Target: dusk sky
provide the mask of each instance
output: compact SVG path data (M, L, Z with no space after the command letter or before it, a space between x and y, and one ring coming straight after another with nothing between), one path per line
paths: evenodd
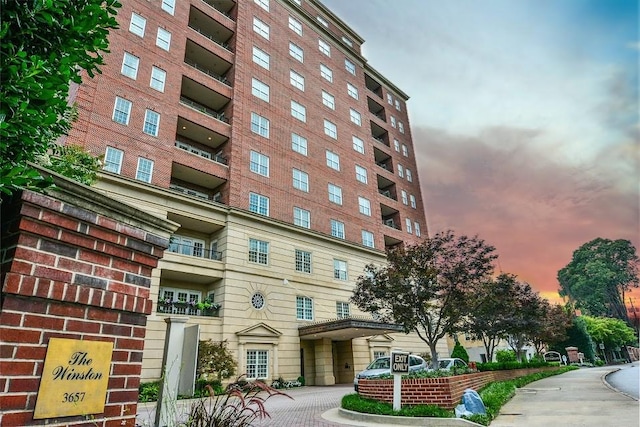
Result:
M569 262L575 249L594 238L627 239L640 249L640 215L639 30L639 1L632 0L323 0L324 4L365 39L362 51L370 64L411 97L408 104L413 138L430 234L451 228L458 234L477 235L497 248L500 270L518 275L548 298L558 300L557 272ZM636 307L640 305L640 293L636 293Z

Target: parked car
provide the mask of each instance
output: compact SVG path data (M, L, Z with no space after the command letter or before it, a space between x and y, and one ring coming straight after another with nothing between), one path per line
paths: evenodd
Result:
M357 374L354 379L354 388L357 393L358 389L358 379L366 379L375 378L385 374L391 374L390 363L390 356L384 356L376 359L368 365L366 369ZM409 355L409 371L411 372L423 370L427 370L427 363L422 357L414 355Z
M464 368L468 367L467 363L463 360L458 358L439 358L438 360L439 370L450 370L454 368L457 369ZM432 370L432 368L429 369Z

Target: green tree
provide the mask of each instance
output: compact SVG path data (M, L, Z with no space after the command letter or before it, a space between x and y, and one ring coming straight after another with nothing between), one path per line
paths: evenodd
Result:
M370 313L382 320L402 325L406 333L413 331L429 346L434 367L438 367L438 360L436 346L439 340L448 334L453 334L461 330L463 317L469 312L470 292L478 282L486 280L493 271L492 262L498 257L494 253L495 248L488 245L477 237L457 236L451 231L438 233L419 244L395 249L388 252L386 265L379 267L372 265L366 266L364 275L359 277L353 294L350 300L363 311Z
M541 313L542 321L538 328L534 329L530 336L531 341L535 348L538 355L541 355L545 346L550 346L567 338L567 330L572 326L573 313L566 308L558 304L552 305L545 301L543 304Z
M514 311L508 320L506 339L508 344L515 352L519 361L522 361L523 349L525 345L532 343L533 338L539 329L543 326L548 303L545 299L541 298L539 294L533 290L529 283L516 282L513 291L512 307Z
M456 339L455 343L454 348L452 351L451 356L453 358L459 358L463 360L468 364L469 362L469 356L465 348L461 345L457 339Z
M566 355L566 347L575 347L584 354L586 360L593 362L595 359L594 343L587 331L586 323L583 316L573 317L572 324L567 331L567 338L564 340L551 345L550 349Z
M623 321L619 319L600 317L582 316L586 324L586 328L593 341L598 344L604 344L605 350L611 351L616 348L636 342L635 337L634 330Z
M69 131L75 110L67 101L71 83L81 83L82 69L89 78L100 72L99 66L103 64L103 53L108 52L108 34L110 29L117 28L116 13L121 4L116 0L32 0L28 1L0 0L0 82L0 160L0 193L11 194L19 188L29 188L45 185L41 176L27 164L48 153L54 147L56 139Z
M100 159L93 156L81 147L76 145L68 145L64 146L55 146L51 155L40 156L36 161L42 166L86 185L92 185L97 179L97 171L99 170L101 163Z
M574 253L571 262L558 272L558 280L560 284L560 296L566 296L585 314L596 316L614 317L629 322L625 303L625 293L631 289L639 287L638 269L639 259L636 253L636 249L630 241L621 239L613 241L608 239L596 238L577 249Z

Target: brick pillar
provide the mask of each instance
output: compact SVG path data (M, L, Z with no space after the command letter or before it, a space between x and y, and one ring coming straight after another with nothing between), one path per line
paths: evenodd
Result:
M178 227L174 223L155 217L106 197L87 187L55 177L56 191L44 194L28 191L2 200L2 236L0 326L0 426L44 425L53 426L134 426L136 411L147 316L152 312L152 302L149 298L152 271L168 245L170 235ZM114 342L104 413L34 420L33 414L48 344L51 337Z

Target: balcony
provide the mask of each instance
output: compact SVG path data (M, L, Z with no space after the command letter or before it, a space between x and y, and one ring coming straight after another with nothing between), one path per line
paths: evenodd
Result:
M203 2L228 18L234 21L236 20L232 14L232 11L235 6L235 1L231 0L203 0Z
M198 111L218 120L229 124L229 119L225 117L224 112L220 112L209 108L204 105L197 102L185 96L180 96L180 103Z
M374 146L374 158L377 166L378 166L391 174L394 174L393 161L392 157L387 153L380 149Z
M230 44L231 40L234 35L233 31L192 5L191 4L189 16L188 26L192 29L229 52L234 52Z
M367 100L368 108L369 112L375 116L384 123L386 123L386 115L384 107L380 104L368 96L367 95Z
M385 145L385 146L390 147L389 134L387 130L383 127L373 121L370 121L371 134L374 139L378 142Z
M374 79L372 77L365 73L365 84L368 90L375 94L376 95L380 98L383 99L382 88L381 84Z
M222 252L216 250L212 250L204 248L202 244L186 243L171 243L167 250L170 252L185 255L209 259L218 261L222 261Z
M210 128L198 123L193 122L179 115L178 118L176 132L176 140L201 149L203 151L207 151L211 153L217 153L211 158L220 163L227 164L227 160L223 157L224 161L220 161L216 158L229 140L228 137L215 131Z
M376 175L377 180L377 184L378 192L385 197L392 200L397 201L397 195L396 186L395 182L379 174Z
M205 149L197 147L185 141L177 140L175 142L175 146L180 149L196 155L203 158L222 164L227 165L228 163L227 159L220 152L214 153Z
M184 62L193 68L222 83L228 87L232 87L232 85L227 77L227 75L232 66L232 64L219 56L191 40L187 38L186 45Z

